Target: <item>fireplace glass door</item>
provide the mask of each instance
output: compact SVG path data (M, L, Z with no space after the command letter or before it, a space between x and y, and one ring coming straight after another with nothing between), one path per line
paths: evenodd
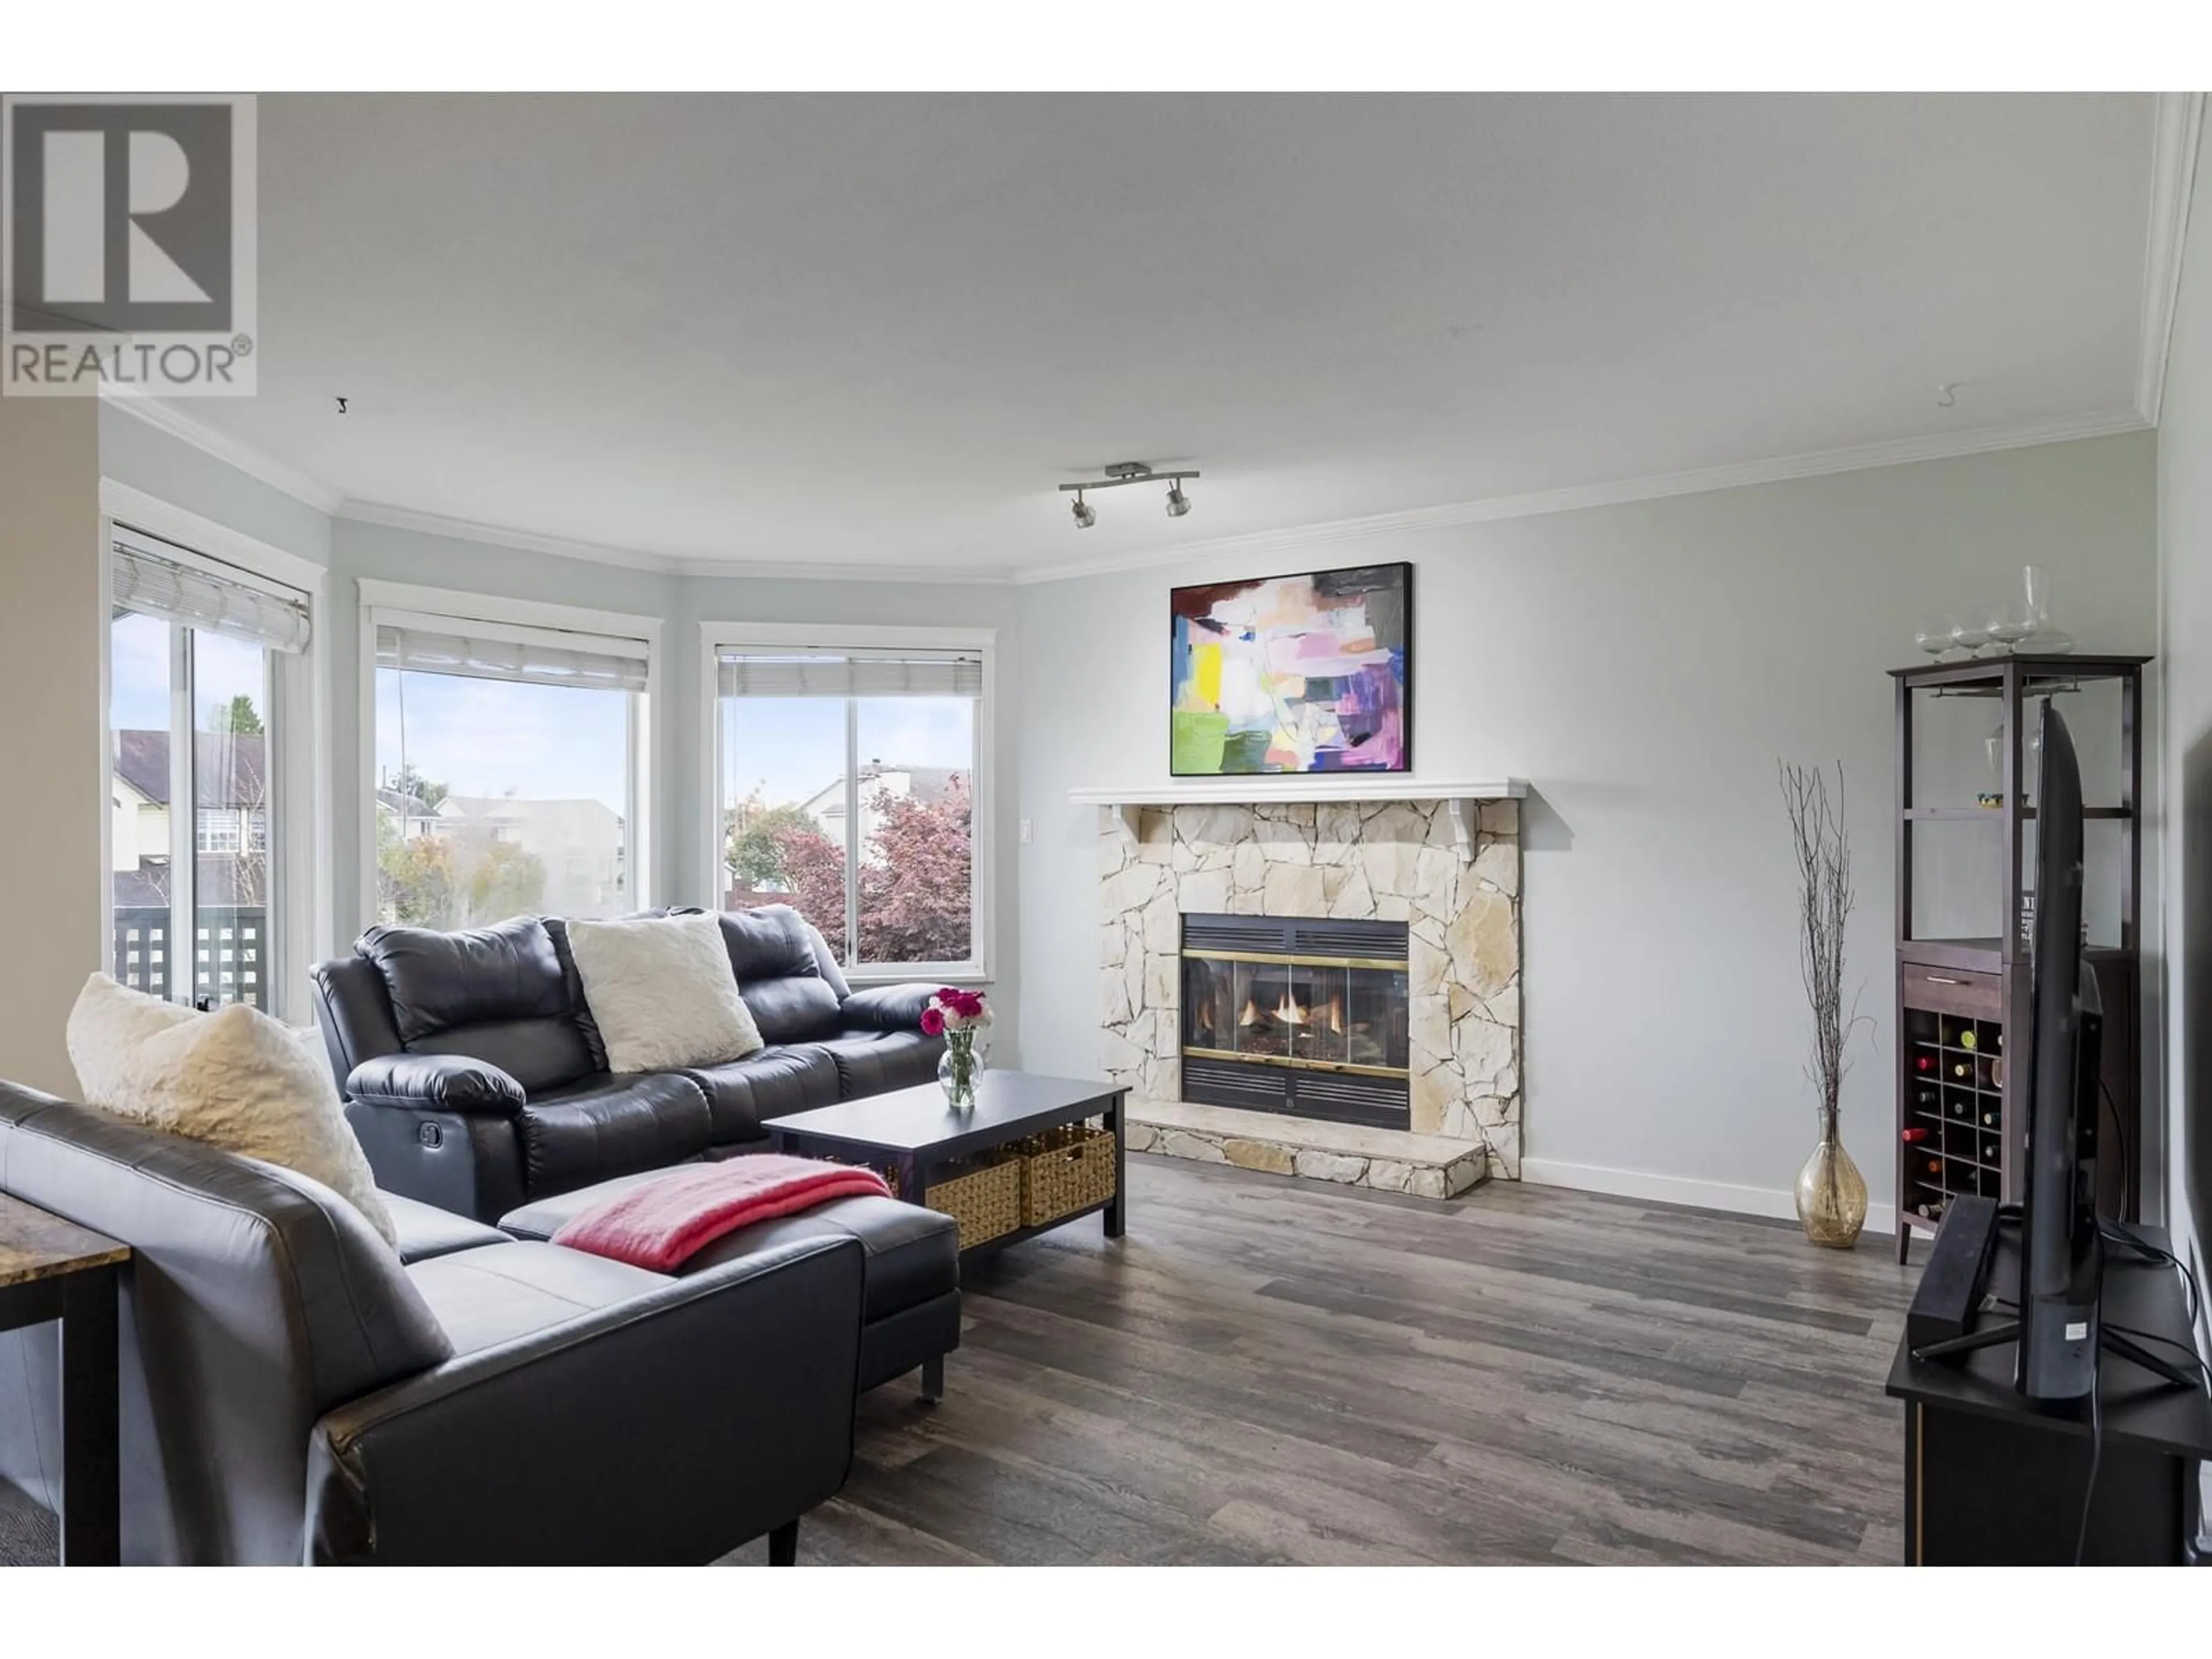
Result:
M1185 1095L1192 1099L1391 1126L1407 1121L1409 1046L1406 938L1402 924L1329 922L1325 920L1186 916L1184 923L1182 1030Z

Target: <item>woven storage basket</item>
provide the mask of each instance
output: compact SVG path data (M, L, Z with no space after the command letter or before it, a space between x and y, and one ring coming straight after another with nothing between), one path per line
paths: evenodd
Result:
M963 1250L1012 1231L1022 1224L1023 1165L1019 1159L1009 1157L931 1185L926 1191L926 1206L953 1217L957 1224L959 1248Z
M1085 1125L1074 1125L1018 1142L1021 1155L1023 1224L1033 1227L1112 1198L1115 1190L1113 1135Z

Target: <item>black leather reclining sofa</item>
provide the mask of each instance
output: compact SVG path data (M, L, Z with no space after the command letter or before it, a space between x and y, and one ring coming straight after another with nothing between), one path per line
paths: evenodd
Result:
M749 1057L666 1073L611 1073L560 919L525 917L471 933L375 926L360 938L354 954L314 969L319 1022L351 1122L382 1188L489 1223L531 1203L645 1170L767 1147L764 1122L783 1115L933 1080L944 1043L919 1031L919 1015L933 987L918 982L851 991L818 933L788 905L720 915L732 972L767 1046Z

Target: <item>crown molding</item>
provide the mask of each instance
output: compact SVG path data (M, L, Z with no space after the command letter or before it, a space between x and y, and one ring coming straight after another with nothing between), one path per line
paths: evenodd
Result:
M349 498L340 501L333 510L334 518L417 533L665 574L681 574L682 561L657 553L534 533L446 515Z
M1273 554L1385 536L1595 507L2139 431L2150 425L2136 410L2128 410L1963 430L1549 491L1499 497L1214 538L1084 562L1021 567L1013 580L1024 585L1194 562L1218 556Z
M1004 586L1013 579L1008 570L980 567L959 568L714 558L626 548L539 534L379 503L347 500L337 506L334 517L420 533L672 575L706 578L736 578Z
M110 397L108 404L169 434L313 508L337 519L658 574L683 576L986 586L1048 582L1243 554L1282 553L1377 537L1551 514L2131 432L2154 424L2138 410L2105 411L2050 421L1988 427L1541 492L1491 498L1167 545L1087 561L1004 568L704 558L554 537L386 504L343 498L319 481L156 400ZM2192 109L2188 130L2194 134L2199 109ZM2165 327L2172 324L2169 291Z
M188 445L321 514L331 515L341 503L338 493L313 476L279 460L253 445L221 431L183 413L172 402L141 396L104 392L101 404L129 416Z
M2159 423L2199 148L2204 94L2191 92L2157 94L2154 118L2152 184L2140 321L2137 410L2148 425Z

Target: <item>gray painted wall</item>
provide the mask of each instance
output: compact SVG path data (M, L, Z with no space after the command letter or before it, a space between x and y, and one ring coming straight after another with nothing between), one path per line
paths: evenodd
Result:
M2200 153L2158 440L2164 723L2160 746L2170 802L2165 843L2168 921L2166 953L2168 1206L2178 1238L2193 1236L2200 1264L2212 1244L2212 641L2206 634L2212 619L2212 171Z
M1846 1126L1879 1202L1889 1193L1889 706L1881 671L1910 659L1916 618L2008 592L2029 558L2057 573L2063 620L2090 646L2151 649L2155 623L2153 440L2126 437L1380 539L1337 549L1016 587L669 576L343 520L333 520L138 422L107 414L99 434L104 473L329 566L337 945L360 927L357 579L367 576L662 616L667 621L656 760L665 782L655 847L665 897L699 902L710 836L697 623L702 620L990 625L1000 636L994 961L1002 1017L998 1057L1065 1071L1096 1063L1094 818L1065 800L1072 786L1164 778L1164 589L1175 581L1375 558L1418 562L1416 760L1424 776L1524 774L1537 784L1528 830L1528 1155L1536 1164L1623 1170L1705 1184L1709 1202L1745 1201L1785 1188L1809 1140L1784 838L1771 775L1777 756L1846 762L1863 896L1850 948L1877 1029L1858 1049ZM1948 738L1971 765L1984 722L1970 712ZM2190 410L2189 369L2179 365L2176 411ZM1036 844L1018 845L1020 819L1035 821Z
M1860 896L1848 951L1875 1025L1856 1047L1845 1102L1846 1136L1879 1204L1892 1195L1891 668L1911 661L1919 615L2010 595L2029 560L2057 574L2062 619L2088 647L2149 651L2155 636L2153 439L2145 434L1613 507L1023 587L1019 810L1036 823L1036 844L1022 848L1022 1052L1045 1070L1092 1067L1097 1029L1096 811L1067 803L1071 787L1165 782L1166 588L1181 582L1382 560L1416 562L1414 761L1425 778L1527 776L1539 793L1527 812L1525 956L1528 1169L1628 1170L1707 1184L1706 1202L1741 1202L1788 1188L1814 1135L1792 911L1792 867L1774 780L1777 757L1844 763ZM1985 711L1958 727L1954 742L1977 759Z
M101 473L167 502L319 565L331 563L331 521L324 513L105 401L99 406L99 447Z

